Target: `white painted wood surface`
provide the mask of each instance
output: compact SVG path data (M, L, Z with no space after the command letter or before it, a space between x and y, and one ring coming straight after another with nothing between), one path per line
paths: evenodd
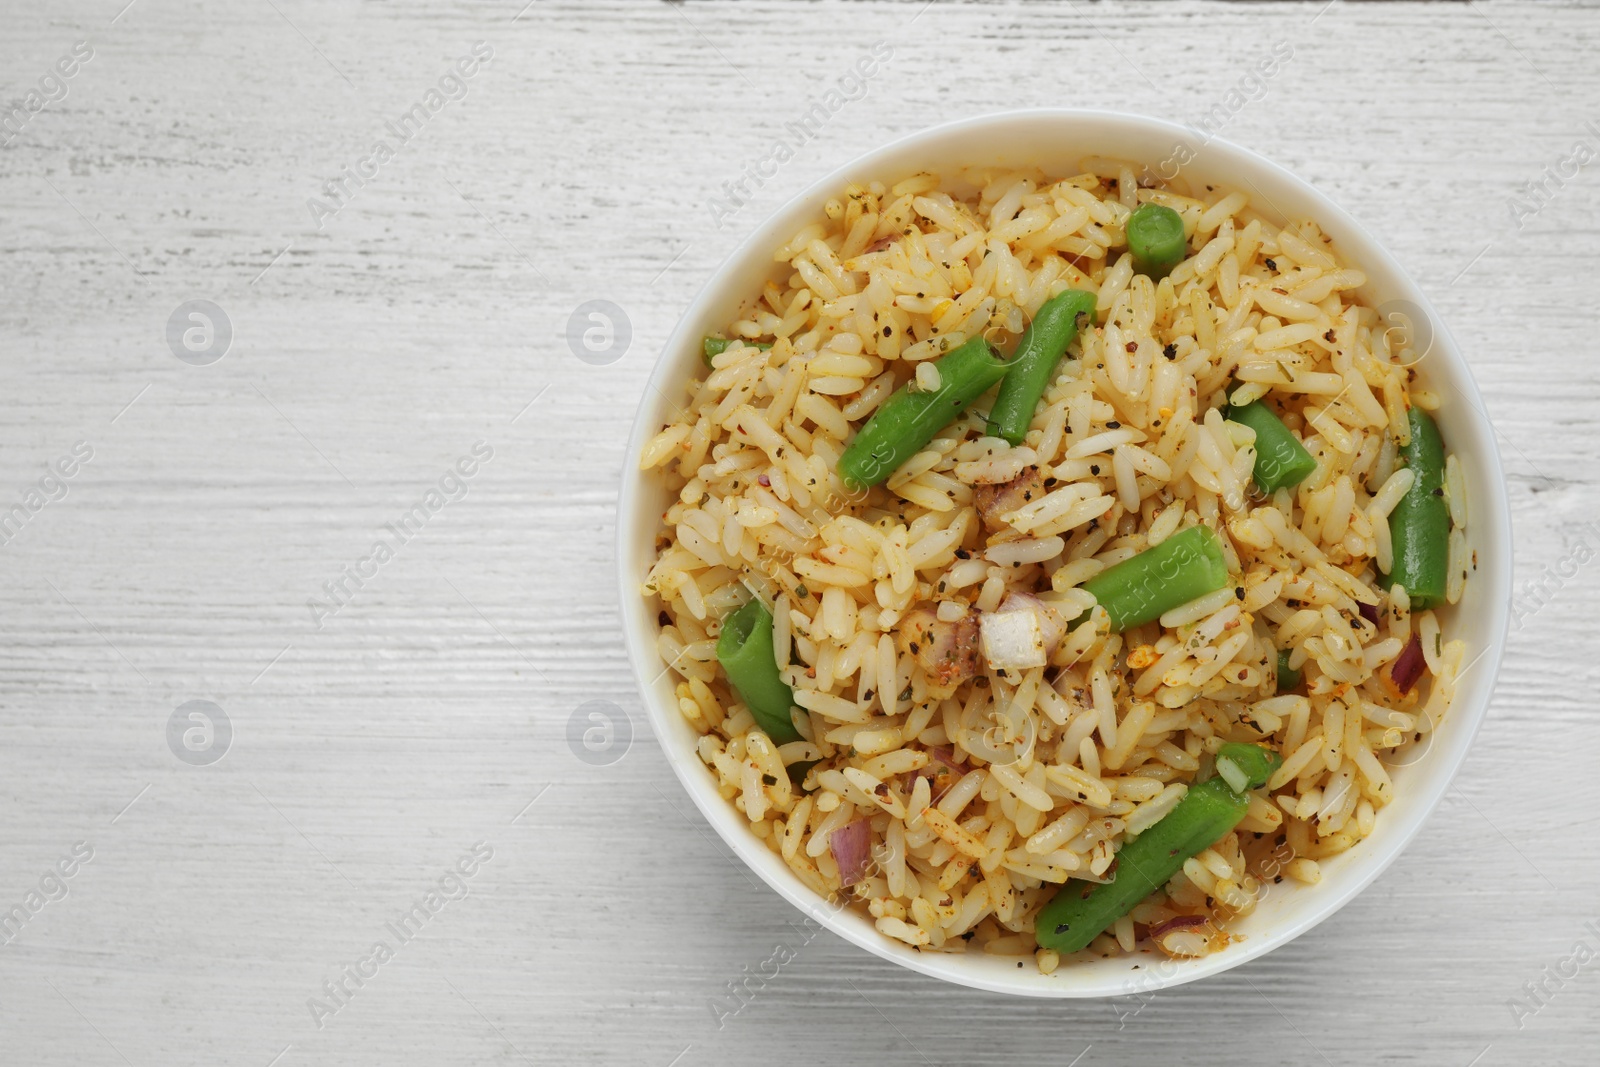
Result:
M1597 548L1596 164L1545 182L1549 204L1519 227L1510 200L1583 141L1600 151L1600 9L1571 4L1313 4L598 3L341 4L100 0L4 6L0 91L23 95L84 40L94 53L0 154L0 512L83 440L94 454L0 551L0 913L18 907L80 840L94 852L0 951L0 1061L9 1064L433 1064L1000 1063L1591 1064L1600 1060L1600 964L1557 974L1600 910L1594 567L1567 561L1582 537ZM1222 131L1315 181L1381 235L1428 289L1466 347L1501 435L1516 514L1519 586L1565 568L1517 624L1492 714L1451 797L1410 852L1353 905L1290 947L1219 978L1138 1003L1028 1003L937 985L821 935L802 945L793 909L745 876L694 815L648 733L617 637L613 508L626 431L656 349L708 272L761 217L829 168L896 135L948 119L1019 105L1103 105L1198 121L1281 38L1295 57ZM850 67L878 39L894 57L719 228L709 204ZM370 548L481 440L493 457L320 628L306 603ZM178 361L165 339L169 316L191 298L220 304L234 329L227 356L203 368ZM614 300L632 323L626 353L604 367L576 359L563 336L572 310L589 299ZM224 708L234 735L220 763L190 767L168 750L168 717L196 698ZM614 701L631 721L632 747L612 765L582 763L566 742L569 717L591 700ZM406 144L385 131L482 40L494 54ZM492 855L406 944L387 929L480 840ZM388 135L399 147L319 231L306 201ZM306 1002L382 939L396 951L319 1029ZM799 955L720 1029L709 1006L781 943Z

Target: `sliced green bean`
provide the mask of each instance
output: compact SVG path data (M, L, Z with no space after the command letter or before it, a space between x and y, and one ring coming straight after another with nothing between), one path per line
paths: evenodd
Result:
M939 378L939 387L932 391L921 391L910 381L888 398L856 435L838 461L838 471L848 487L859 490L880 483L965 410L966 406L1002 379L1012 366L998 357L989 343L978 335L934 362Z
M1011 368L1001 385L989 416L988 433L1003 438L1014 446L1022 443L1040 401L1054 376L1065 350L1079 332L1079 316L1087 315L1092 323L1096 307L1097 295L1081 290L1067 290L1046 301L1029 324L1010 362Z
M1253 470L1254 481L1263 493L1270 495L1279 489L1297 485L1316 470L1317 463L1293 432L1260 400L1237 407L1229 407L1225 414L1226 419L1248 427L1255 432L1256 453Z
M1279 650L1277 654L1276 681L1276 688L1279 693L1291 691L1300 687L1304 680L1303 671L1290 666L1290 660L1291 654L1289 650Z
M1111 567L1083 583L1082 588L1092 593L1110 617L1112 632L1120 632L1156 619L1166 612L1226 585L1229 579L1227 563L1216 535L1209 527L1199 525L1174 534L1159 545Z
M1036 917L1035 938L1040 946L1063 954L1081 950L1146 897L1165 886L1186 861L1222 839L1242 820L1249 807L1248 790L1236 790L1222 775L1190 788L1174 809L1152 827L1122 846L1116 857L1112 881L1099 884L1070 879ZM1276 768L1277 755L1255 745L1225 744L1217 757L1232 764L1246 788L1259 788Z
M1281 756L1277 752L1257 744L1230 742L1221 746L1216 755L1215 764L1220 774L1226 771L1226 779L1237 792L1245 792L1263 787L1282 763Z
M1187 243L1182 216L1171 208L1148 201L1138 206L1128 217L1125 228L1128 247L1134 258L1135 270L1157 280L1164 277L1186 257Z
M733 343L733 339L729 339L707 335L702 342L703 359L707 366L711 366L713 357L722 353ZM770 350L772 344L768 342L753 342L748 340L740 339L746 345L762 350Z
M1409 412L1410 442L1400 453L1405 465L1414 472L1413 484L1389 515L1393 566L1387 577L1387 584L1405 587L1412 611L1432 608L1444 602L1446 594L1450 522L1448 506L1444 498L1445 447L1433 418L1424 411L1413 407Z
M774 655L772 615L761 601L754 598L724 618L716 649L717 658L729 682L749 709L756 722L776 745L801 740L790 715L794 702L792 689L781 679Z

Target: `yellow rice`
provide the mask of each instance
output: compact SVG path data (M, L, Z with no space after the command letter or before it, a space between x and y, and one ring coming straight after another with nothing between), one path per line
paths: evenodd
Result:
M1387 516L1411 481L1396 460L1408 404L1436 407L1436 398L1407 388L1410 361L1354 293L1365 280L1305 218L1280 229L1238 191L1138 181L1136 164L1089 158L1076 175L977 171L850 187L774 254L779 270L724 332L743 341L720 353L640 457L676 491L643 590L663 611L658 651L676 675L679 710L702 735L698 751L725 796L801 880L825 897L842 894L828 835L861 818L870 821L874 860L868 877L842 893L887 935L924 950L1036 955L1032 916L1068 878L1104 880L1121 842L1169 812L1225 740L1260 741L1282 752L1284 763L1241 825L1090 945L1096 955L1134 951L1138 930L1179 915L1205 915L1222 929L1277 881L1317 882L1320 862L1369 835L1396 788L1387 770L1426 742L1447 708L1466 649L1375 579L1391 563ZM1218 532L1237 584L1119 636L1105 632L1102 614L1067 635L1044 668L984 672L943 697L895 642L896 624L916 604L993 611L1010 591L1032 592L1072 620L1094 601L1078 587L1096 573L1198 522ZM1096 291L1102 323L1074 342L1019 449L984 436L984 398L875 490L849 494L834 470L853 432L903 382L938 389L933 359L979 332L1007 351L1045 300L1068 287ZM714 659L719 618L753 595L772 607L779 667L795 690L802 741L774 747L730 690ZM1238 404L1272 392L1319 467L1295 490L1252 496L1253 434L1221 418L1230 380ZM1180 212L1192 254L1158 284L1133 272L1121 229L1130 208L1149 200ZM1001 480L1037 463L1055 482L998 534L986 530L973 505L973 483ZM1446 480L1455 521L1449 602L1458 600L1468 570L1461 468L1451 456ZM1418 633L1430 673L1402 699L1387 682L1389 666ZM1275 693L1276 649L1307 675L1304 695ZM1379 607L1378 626L1360 624L1358 602ZM795 786L785 766L817 760ZM1063 962L1052 952L1036 953L1046 973ZM1184 951L1206 951L1226 942L1222 933Z

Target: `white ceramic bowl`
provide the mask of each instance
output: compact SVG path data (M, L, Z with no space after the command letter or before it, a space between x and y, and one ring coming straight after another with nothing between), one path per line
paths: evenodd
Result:
M1511 585L1511 529L1496 445L1467 363L1417 285L1371 235L1326 196L1264 157L1217 139L1201 147L1190 129L1145 117L1097 111L1027 110L986 116L928 129L869 153L818 181L758 227L709 279L668 341L641 402L625 460L618 523L622 617L632 665L654 730L666 757L705 818L740 858L780 895L840 936L878 956L939 979L995 992L1038 997L1092 997L1152 991L1212 975L1269 952L1311 929L1357 895L1390 864L1421 829L1460 766L1485 714L1504 647ZM1395 305L1423 318L1413 326L1432 349L1417 369L1424 384L1445 398L1437 417L1448 446L1465 465L1470 503L1468 533L1479 560L1461 604L1445 613L1446 634L1466 640L1470 667L1460 682L1454 704L1424 755L1394 772L1397 799L1381 811L1374 834L1346 853L1322 863L1323 880L1312 888L1285 882L1266 893L1256 911L1228 927L1241 937L1215 955L1179 962L1152 953L1064 965L1052 975L1039 975L1032 962L983 955L922 953L879 934L866 916L816 896L749 830L746 819L718 794L711 774L693 751L697 735L674 706L673 683L656 651L657 609L639 594L668 495L654 476L639 472L636 459L648 437L668 419L667 397L682 398L682 382L701 372L700 338L723 329L775 270L770 253L806 223L821 217L823 205L849 182L894 182L922 170L947 172L966 165L1037 165L1056 177L1075 173L1077 161L1094 154L1145 162L1155 171L1166 159L1181 163L1185 178L1243 189L1263 215L1312 216L1333 239L1344 262L1367 273L1363 297L1374 306Z

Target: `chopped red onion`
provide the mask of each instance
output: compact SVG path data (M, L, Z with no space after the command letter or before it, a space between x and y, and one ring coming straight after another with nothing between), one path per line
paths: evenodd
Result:
M1060 612L1032 594L1012 591L1006 596L997 609L1000 613L1024 610L1032 611L1038 616L1041 634L1047 655L1053 652L1066 634L1067 628Z
M1419 637L1414 635L1395 660L1390 671L1391 681L1401 696L1407 695L1425 671L1426 662Z
M1377 605L1362 603L1358 602L1357 607L1358 613L1360 617L1369 622L1376 628L1380 618L1379 609Z
M1203 956L1215 950L1219 943L1226 944L1226 936L1220 934L1203 918L1192 916L1176 918L1158 927L1151 939L1158 948L1168 956L1177 959L1190 959Z
M929 751L930 756L938 762L958 773L964 774L971 768L955 753L953 748L948 746L933 746Z
M1173 931L1205 925L1209 921L1205 916L1180 915L1149 927L1149 937L1153 940Z
M829 846L840 872L841 882L844 887L852 886L863 879L871 865L871 834L870 823L863 818L829 833Z

